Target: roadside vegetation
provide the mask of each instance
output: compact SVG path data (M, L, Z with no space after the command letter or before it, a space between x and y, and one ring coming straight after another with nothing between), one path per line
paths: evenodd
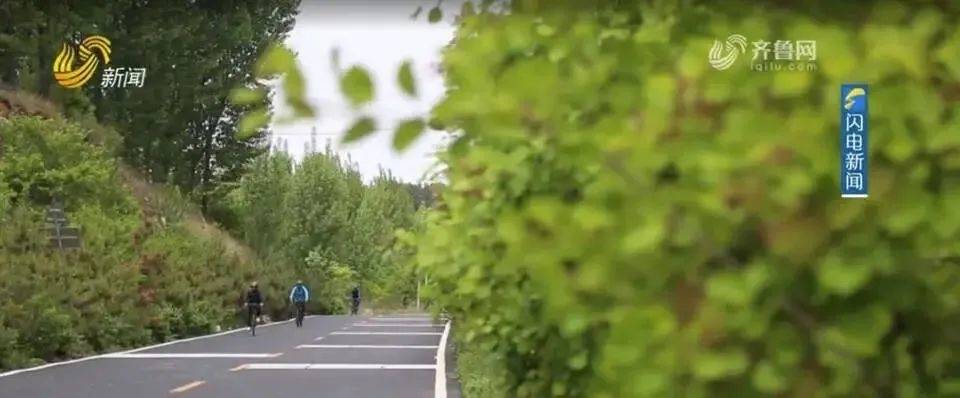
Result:
M270 43L283 39L291 28L299 1L232 5L120 1L108 5L66 4L37 7L33 2L13 0L0 7L0 38L0 213L0 371L213 332L242 325L241 296L250 281L258 280L266 299L266 315L275 321L293 315L286 301L289 287L301 278L312 288L311 313L343 312L351 286L362 286L366 307L400 307L414 302L417 276L394 255L395 229L412 227L421 209L430 206L432 194L428 186L401 182L385 172L372 181L363 181L356 167L329 150L312 154L296 164L284 153L270 153L265 138L270 131L264 126L237 138L239 113L253 105L269 106L268 96L241 107L227 101L234 86L264 87L254 77L254 64ZM59 88L48 72L61 43L95 33L112 39L114 65L149 66L144 88L101 89L96 78L79 90ZM83 247L63 251L50 247L46 211L56 199L62 201L70 225L79 228Z
M417 216L417 208L429 205L415 201L410 185L398 181L385 172L366 185L355 167L328 148L323 152L309 154L296 165L284 152L268 154L254 160L234 189L226 197L225 207L239 220L234 227L235 234L251 245L261 258L286 269L305 281L314 290L309 307L313 312L336 313L346 311L349 291L354 286L361 286L364 296L370 299L380 308L398 308L413 302L416 291L397 282L415 286L416 280L411 280L394 249L396 230L412 228ZM427 189L414 184L412 189Z
M119 171L119 163L104 148L87 142L91 131L64 119L9 115L0 118L0 134L3 138L0 159L0 338L0 368L7 369L206 333L234 326L239 295L247 280L263 278L268 296L280 296L293 273L281 267L264 269L265 264L230 252L219 238L191 233L190 224L200 222L183 213L192 206L172 192L151 196L166 201L144 207L128 189ZM50 246L46 212L53 197L62 199L70 225L81 228L82 249L62 251ZM280 303L271 303L273 312L280 311Z
M93 143L94 131L55 114L30 116L8 113L0 117L0 277L0 370L207 333L240 325L239 299L248 282L258 280L267 300L266 312L272 319L285 319L291 314L286 302L287 290L295 279L304 279L314 291L309 310L313 313L338 313L346 311L347 296L352 285L361 285L372 306L397 308L412 302L415 291L397 281L416 284L392 256L395 229L412 226L418 205L411 192L424 187L400 183L385 173L368 185L363 183L358 172L332 152L312 154L296 166L286 154L266 154L253 160L224 199L221 212L231 216L233 231L221 229L218 223L208 222L199 210L176 186L149 183L104 147ZM55 197L63 202L70 225L81 228L82 249L63 251L50 247L46 212ZM7 104L30 95L5 92Z

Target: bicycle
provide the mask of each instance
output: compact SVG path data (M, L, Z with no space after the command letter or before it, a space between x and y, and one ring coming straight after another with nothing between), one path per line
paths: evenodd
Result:
M296 312L296 318L295 323L298 328L303 326L303 321L305 317L305 302L295 302L294 304Z
M352 302L351 313L351 315L357 315L360 303L360 299L355 299L351 298Z
M248 318L247 316L248 324L252 336L256 336L256 326L260 319L263 303L245 303L248 311ZM256 316L254 318L254 311L256 312Z

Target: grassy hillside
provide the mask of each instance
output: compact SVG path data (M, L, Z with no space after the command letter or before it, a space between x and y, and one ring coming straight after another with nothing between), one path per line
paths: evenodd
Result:
M269 300L280 295L293 276L258 261L251 250L214 225L205 221L198 210L174 189L146 181L114 156L120 135L88 118L64 117L55 105L40 98L9 90L0 90L0 369L7 369L203 333L238 325L238 300L246 282L258 278L268 299L268 314L283 316L282 300ZM47 247L44 213L54 195L63 199L70 224L80 227L84 246L81 250L62 252Z

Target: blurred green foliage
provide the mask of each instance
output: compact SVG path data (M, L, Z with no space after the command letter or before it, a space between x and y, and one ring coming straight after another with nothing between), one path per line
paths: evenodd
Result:
M343 138L343 143L349 143L361 140L363 138L368 136L376 131L376 121L370 117L361 117L354 122L348 129Z
M357 106L366 104L373 100L375 94L372 79L369 74L365 69L358 66L353 66L346 71L340 78L340 88L352 105Z
M315 110L306 100L306 85L304 76L296 64L295 54L288 48L280 44L273 44L267 48L255 65L253 75L255 79L269 79L279 77L279 85L282 89L285 103L291 108L292 114L280 116L278 120L282 122L298 118L307 118L315 116ZM255 87L240 86L232 89L228 98L231 104L238 106L250 106L251 108L239 118L238 126L235 134L237 139L244 140L253 139L267 127L273 115L269 110L270 104L262 100L267 97L267 89L258 83Z
M448 129L462 134L444 155L450 186L419 244L419 263L434 277L433 293L466 331L466 342L497 352L510 375L510 396L660 397L665 396L933 396L954 394L960 374L960 307L960 269L942 259L956 254L959 227L957 161L957 113L949 107L960 78L955 72L958 8L944 3L864 2L864 16L851 24L852 3L798 2L766 7L744 2L595 2L515 2L508 15L484 13L462 19L456 38L443 57L449 91L432 115ZM844 202L837 193L837 87L848 80L872 84L871 199ZM733 33L759 38L800 38L818 41L818 71L757 73L741 64L723 72L710 69L705 59L711 42Z
M426 127L425 122L420 118L412 118L401 121L398 125L394 134L393 143L394 150L401 152L411 145L424 131Z

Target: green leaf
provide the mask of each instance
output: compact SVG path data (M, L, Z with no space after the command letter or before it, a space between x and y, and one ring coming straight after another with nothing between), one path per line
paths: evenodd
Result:
M664 238L664 228L663 224L656 222L648 222L650 223L641 224L635 227L632 231L627 233L622 239L622 248L625 252L633 254L644 252L651 251L661 243Z
M428 122L429 127L433 130L435 130L440 131L445 130L445 126L436 118L430 118Z
M248 113L240 120L236 134L236 138L240 140L244 140L252 137L262 128L268 124L270 116L266 108L259 108Z
M744 306L748 304L752 298L752 291L746 287L746 283L741 272L726 271L712 276L707 280L707 296L712 299L724 303L735 306Z
M412 97L417 97L417 89L412 69L411 62L408 60L402 63L398 72L398 83L403 91L403 92Z
M236 105L249 105L257 103L263 100L266 95L266 91L262 88L252 89L244 87L232 89L229 95L229 100Z
M268 77L285 73L296 67L296 56L292 51L283 45L278 44L270 47L259 61L256 67L256 76L262 78Z
M856 260L852 261L838 255L830 254L821 262L817 268L817 279L820 285L824 287L827 291L844 296L850 295L860 289L870 278L873 270L871 266L862 260Z
M873 305L848 314L837 314L837 320L822 330L819 335L821 342L820 347L824 350L834 352L838 349L858 355L862 357L866 357L876 354L880 340L888 331L892 323L892 316L889 310L879 305Z
M541 24L536 27L536 31L539 35L543 36L548 37L552 36L555 32L555 29L550 26L545 24Z
M301 103L306 101L306 82L302 74L298 70L294 70L284 75L282 85L286 100L291 103Z
M443 15L442 10L438 7L440 6L434 6L429 12L428 17L428 21L431 23L436 23L438 22L442 19Z
M769 361L761 361L756 367L753 372L753 376L752 380L755 387L760 391L766 394L775 394L783 391L787 386L787 379L783 373Z
M370 117L362 117L355 122L347 131L342 141L344 143L349 143L357 141L373 133L376 129L376 121Z
M341 77L340 86L341 90L346 97L350 101L352 105L357 106L370 102L374 96L374 90L372 80L368 72L363 68L359 66L353 66Z
M393 139L393 147L398 151L403 151L419 137L424 132L425 124L423 120L419 118L404 120L396 128Z
M585 368L588 363L588 351L582 350L573 356L568 360L568 365L571 369L578 370Z
M960 79L960 52L955 50L960 47L960 30L955 29L950 37L943 41L943 44L934 53L936 58L945 68L954 79Z
M567 389L566 382L561 380L553 382L551 389L553 396L559 397L567 395Z
M695 360L694 367L694 374L699 378L703 380L714 380L741 374L745 371L749 363L746 354L740 349L729 349L724 351L710 352L703 353Z

